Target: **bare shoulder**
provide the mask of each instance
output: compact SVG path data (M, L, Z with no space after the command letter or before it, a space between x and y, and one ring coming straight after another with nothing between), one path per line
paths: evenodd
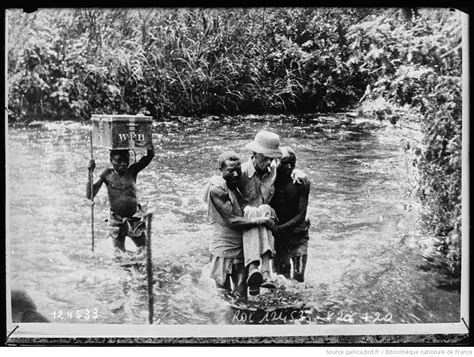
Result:
M296 178L298 183L302 185L305 190L309 192L310 191L311 183L309 178L307 174L300 170L297 170L299 171L295 174L295 178Z
M302 176L302 179L301 179L304 186L306 186L309 190L311 183L311 182L308 176L306 174L303 178Z
M210 192L211 196L216 197L221 199L225 199L226 198L228 194L221 186L215 185L211 185L210 188Z
M103 170L99 176L101 178L104 180L107 180L110 176L112 174L113 170L112 168L107 168Z

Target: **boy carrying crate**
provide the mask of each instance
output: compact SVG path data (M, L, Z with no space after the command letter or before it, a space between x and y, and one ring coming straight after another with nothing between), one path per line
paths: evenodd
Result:
M93 185L93 198L98 193L103 183L107 186L110 208L109 226L111 230L109 234L112 239L114 248L124 253L125 249L125 237L129 236L138 248L144 247L146 243L145 226L144 220L142 219L143 213L137 200L136 189L136 180L139 172L149 165L155 154L153 144L149 143L147 149L147 154L134 164L129 165L130 157L128 150L110 150L110 161L112 166L103 170L98 179ZM86 190L86 197L91 200L91 186L90 177L96 166L95 160L91 159L88 166L90 173Z
M131 127L131 134L135 132L138 120L129 116L119 116L102 119L93 118L93 134L96 145L109 148L111 167L104 169L99 176L98 180L91 186L91 178L96 167L95 160L91 158L88 165L89 175L86 190L86 196L89 200L95 197L104 183L107 187L110 208L109 225L109 235L112 239L115 250L118 254L125 252L125 239L128 235L141 251L146 245L146 225L144 220L142 208L138 202L136 184L137 176L140 171L147 167L155 155L155 151L151 138L151 133L148 129L147 135L126 135L130 138L125 142L120 138L121 133L117 129L124 131ZM129 149L147 147L147 154L138 161L130 165L130 158ZM137 141L136 137L143 137L145 140Z

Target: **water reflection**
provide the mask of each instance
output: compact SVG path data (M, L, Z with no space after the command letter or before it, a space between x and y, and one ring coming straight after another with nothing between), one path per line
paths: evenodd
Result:
M439 322L458 321L459 295L436 289L433 273L420 270L418 253L425 243L417 225L416 202L407 193L410 187L400 143L392 128L361 132L331 129L317 121L291 123L282 118L276 121L208 118L194 121L185 118L178 122L165 121L156 124L154 136L157 152L153 161L138 177L138 196L155 209L152 240L155 286L155 324L210 324L233 323L229 303L214 288L205 271L208 260L208 238L210 231L201 197L201 191L208 177L217 172L216 156L225 149L234 149L245 159L248 155L243 148L261 128L273 130L281 136L283 144L292 146L298 154L297 166L305 170L312 183L308 216L312 219L306 282L300 285L277 276L281 289L276 293L264 292L259 300L247 303L242 309L257 309L263 306L301 306L297 320L275 321L279 323L349 323L344 314L356 314L374 317L391 315L390 322ZM28 291L40 311L54 322L89 323L147 323L146 275L143 267L122 268L113 262L111 242L107 238L108 201L105 188L97 195L95 207L95 228L96 250L91 253L90 204L84 197L89 155L89 133L87 124L64 123L48 123L42 128L10 128L8 147L8 227L11 250L11 275L13 284ZM95 149L98 172L109 164L107 150ZM56 314L59 310L81 312L59 321ZM99 312L97 319L85 318L86 310ZM327 321L328 313L336 318Z

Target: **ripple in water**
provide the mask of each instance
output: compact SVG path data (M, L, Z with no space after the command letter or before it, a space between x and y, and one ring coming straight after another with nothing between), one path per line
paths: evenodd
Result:
M411 178L395 129L355 132L348 123L345 130L325 129L331 122L290 123L282 119L275 122L237 118L224 122L207 119L157 123L154 138L157 154L151 164L139 174L137 183L139 198L155 209L152 235L155 324L291 323L371 323L378 313L380 323L446 322L459 320L459 294L436 289L435 273L418 270L420 252L427 241L418 228L417 202L409 195ZM148 315L147 282L144 266L121 267L114 260L111 243L107 238L108 201L104 187L95 199L95 252L91 253L90 202L84 197L89 156L88 126L70 122L54 122L39 128L9 128L8 169L8 234L11 250L11 279L13 287L24 288L34 299L39 311L55 322L118 324L146 324ZM261 128L279 133L283 144L293 146L298 156L297 166L308 174L312 183L308 215L311 220L308 263L305 284L274 276L280 288L275 292L266 291L251 301L244 302L222 295L207 276L209 227L205 207L201 200L201 191L208 177L217 173L216 158L225 149L236 150L245 161L249 154L243 148ZM97 172L108 165L108 150L95 149ZM74 317L58 320L59 310L75 312ZM87 309L92 314L85 320Z

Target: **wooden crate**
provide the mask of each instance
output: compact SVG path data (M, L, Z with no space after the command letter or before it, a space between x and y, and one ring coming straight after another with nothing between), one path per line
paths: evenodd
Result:
M152 117L140 115L92 115L92 145L96 147L101 147L111 149L146 149L147 145L152 142Z

